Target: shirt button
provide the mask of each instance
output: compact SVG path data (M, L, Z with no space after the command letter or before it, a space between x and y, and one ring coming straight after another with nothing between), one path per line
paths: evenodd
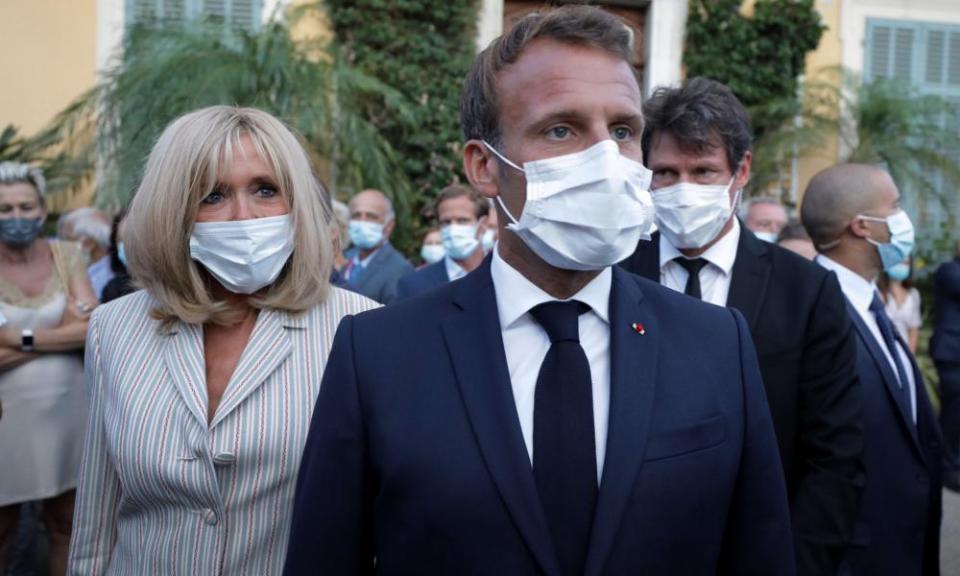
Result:
M217 514L214 510L210 509L205 509L203 512L203 521L207 524L212 526L217 524L218 520Z
M236 459L235 454L227 452L222 452L214 456L213 460L215 465L226 466L232 465Z

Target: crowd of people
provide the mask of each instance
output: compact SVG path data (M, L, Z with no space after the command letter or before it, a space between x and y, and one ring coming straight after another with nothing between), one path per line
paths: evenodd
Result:
M938 575L942 486L960 490L960 252L935 273L936 323L930 350L940 375L940 415L936 414L915 358L923 314L910 263L915 233L895 182L878 166L833 165L811 179L795 216L775 198L741 198L751 175L753 146L748 113L727 86L701 77L657 90L644 102L631 65L633 36L620 20L599 8L569 5L526 16L477 56L464 83L460 114L466 182L438 190L416 269L390 242L397 221L389 195L369 188L339 203L324 190L299 139L282 121L260 110L217 105L188 113L167 126L150 155L132 203L112 218L89 207L63 214L53 240L41 234L47 217L44 175L24 163L0 163L0 575L18 552L18 519L42 509L51 574L96 575L623 574Z

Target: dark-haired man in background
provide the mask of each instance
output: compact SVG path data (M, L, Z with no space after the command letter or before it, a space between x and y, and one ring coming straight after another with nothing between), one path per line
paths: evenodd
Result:
M734 217L742 189L751 175L751 136L748 115L729 88L710 79L694 78L680 88L660 88L644 106L645 125L642 140L644 157L653 174L652 192L659 230L651 242L640 242L635 254L623 263L624 268L706 302L738 309L749 321L777 437L790 500L799 575L834 575L852 531L863 481L862 401L855 368L856 352L852 329L838 281L831 273L776 245L760 240Z

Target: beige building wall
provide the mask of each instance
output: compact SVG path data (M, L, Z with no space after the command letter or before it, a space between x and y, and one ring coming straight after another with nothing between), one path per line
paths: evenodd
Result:
M0 5L0 52L4 53L4 75L9 79L6 90L0 91L0 128L12 124L19 129L21 136L30 137L41 130L72 101L95 83L97 60L97 0L1 0ZM92 187L75 193L58 195L51 199L50 208L55 212L89 204L92 200Z
M6 55L4 59L4 75L8 80L6 89L0 92L0 126L15 124L28 137L41 129L60 111L85 90L93 86L95 81L97 27L96 0L3 0L0 4L0 51Z
M816 0L816 7L826 28L817 48L806 56L805 75L806 81L838 83L839 77L835 72L842 62L842 8L840 0ZM795 162L793 195L798 205L811 178L820 171L837 163L839 152L839 134L828 138L823 146L807 152Z

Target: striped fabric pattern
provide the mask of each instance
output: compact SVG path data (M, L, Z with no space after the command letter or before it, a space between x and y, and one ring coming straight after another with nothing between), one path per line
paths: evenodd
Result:
M324 367L340 319L377 306L373 300L333 287L327 302L300 316L263 309L212 421L208 425L202 326L181 323L164 332L148 315L153 301L143 290L98 308L90 321L85 362L86 379L90 397L90 412L79 481L68 572L72 575L190 576L201 575L274 575L282 572L298 469Z

